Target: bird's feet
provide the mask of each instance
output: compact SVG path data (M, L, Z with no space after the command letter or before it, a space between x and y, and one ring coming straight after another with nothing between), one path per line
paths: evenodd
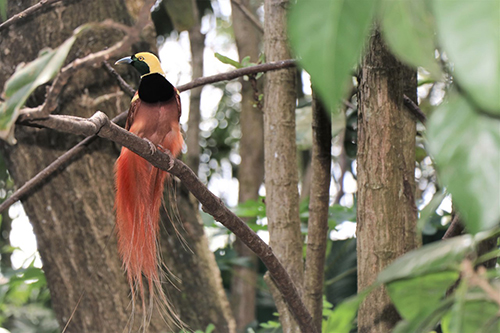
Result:
M146 138L143 139L149 144L150 154L151 155L153 155L157 150L157 148L154 143L153 143L149 140Z
M160 145L158 145L158 148L163 152L168 155L170 159L169 162L169 166L168 170L171 170L174 166L175 158L172 154L170 150L167 149Z

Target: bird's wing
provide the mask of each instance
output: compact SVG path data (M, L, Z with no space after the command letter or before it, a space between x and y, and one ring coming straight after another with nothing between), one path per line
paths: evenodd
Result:
M136 93L132 99L127 117L125 128L126 130L130 130L130 128L134 120L135 115L138 108L141 102L139 98L139 96L137 92Z

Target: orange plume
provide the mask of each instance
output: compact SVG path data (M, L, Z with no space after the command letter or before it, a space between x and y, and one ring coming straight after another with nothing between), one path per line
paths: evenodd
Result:
M157 239L159 228L159 212L162 201L164 183L168 173L153 166L143 158L123 147L115 166L116 197L115 202L118 248L132 293L133 300L135 300L135 292L138 292L142 300L143 310L146 314L145 297L145 291L142 276L146 278L149 288L150 302L155 296L160 296L162 300L167 301L160 283ZM179 122L181 112L178 92L165 78L160 72L143 75L138 91L132 100L127 120L126 129L142 138L149 140L151 144L161 150L167 150L175 157L180 153L183 143ZM150 54L140 53L130 58L124 58L126 62L148 60Z

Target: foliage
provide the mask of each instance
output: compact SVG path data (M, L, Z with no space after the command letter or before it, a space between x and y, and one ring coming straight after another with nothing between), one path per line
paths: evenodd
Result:
M44 274L42 270L34 266L32 262L28 267L15 270L5 268L2 270L3 280L0 286L0 326L5 328L12 332L54 333L59 331L59 327L54 314L50 306L50 295Z

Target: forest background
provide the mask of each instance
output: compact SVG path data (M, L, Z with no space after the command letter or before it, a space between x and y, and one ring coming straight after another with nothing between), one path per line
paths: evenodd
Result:
M498 270L497 266L500 204L500 2L495 0L472 1L297 1L165 1L154 4L151 25L149 15L152 1L46 1L0 1L0 27L2 106L2 189L1 324L11 332L57 332L67 325L67 331L120 331L129 324L130 310L126 286L113 239L113 163L123 142L113 133L106 139L81 139L88 133L60 114L89 118L100 109L111 118L128 109L130 87L116 80L116 72L102 62L147 49L160 54L169 79L183 92L183 125L186 131L185 162L211 190L270 245L289 276L277 275L261 255L269 270L244 244L253 236L244 228L232 233L203 210L180 182L167 197L167 202L177 196L178 217L172 223L166 213L162 239L163 258L172 275L166 289L183 320L194 330L224 332L321 331L400 332L496 332L500 329ZM24 209L33 227L41 259L30 253L21 265L15 239ZM183 85L198 77L235 70L248 70L245 75L215 78L210 85ZM232 223L228 213L198 197L206 210L219 217L218 221ZM16 191L36 175L44 179L20 195ZM119 69L125 80L135 87L138 80L136 73ZM193 181L175 172L183 167L178 163L173 171L192 192ZM161 331L165 324L154 316L149 330ZM64 160L47 172L38 173L62 155ZM282 287L291 280L296 290L287 294ZM34 13L16 18L26 8L35 8ZM271 64L267 69L253 67L262 62ZM317 94L313 98L308 72ZM21 63L33 73L26 76ZM186 242L176 236L176 226Z

